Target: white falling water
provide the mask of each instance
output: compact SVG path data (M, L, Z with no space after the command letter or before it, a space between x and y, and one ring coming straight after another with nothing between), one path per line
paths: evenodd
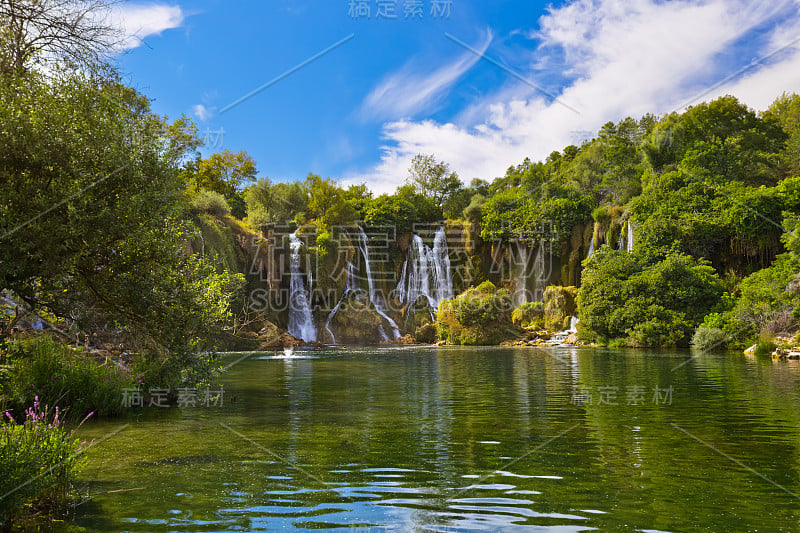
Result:
M587 254L587 258L591 257L592 256L594 252L595 242L595 234L593 233L591 238L590 243Z
M623 229L624 228L620 228L620 234L618 240L617 246L617 250L621 250L620 251L624 249L624 241L625 235ZM627 225L627 222L624 224Z
M300 249L303 243L294 232L290 237L291 258L290 269L289 325L288 330L291 335L306 342L316 342L317 337L303 275L300 268Z
M570 327L566 330L553 334L546 344L552 346L556 346L563 345L570 334L577 333L577 324L579 321L578 317L572 316L570 320Z
M632 252L634 247L634 240L633 225L632 220L629 219L627 223L627 252Z
M517 306L529 301L529 294L527 286L528 276L529 259L528 248L524 242L519 242L517 247L519 254L519 268L515 277L514 305Z
M433 248L427 247L419 235L413 235L412 242L408 249L407 256L395 293L395 297L404 304L413 304L421 296L425 296L433 313L437 312L439 304L442 300L452 299L454 295L451 274L451 265L444 226L439 228L434 236Z
M531 274L534 281L535 288L533 293L534 301L543 301L543 296L551 271L546 271L545 256L545 242L541 241L538 246L536 254L534 259L532 272Z
M355 290L355 284L354 265L348 261L347 264L347 276L345 284L345 289L339 301L329 314L325 324L325 329L328 333L330 335L332 344L336 344L336 339L330 327L331 322L340 309L342 303L351 291Z
M359 247L364 260L365 267L368 285L368 294L371 302L377 313L388 322L391 328L394 339L398 339L400 336L399 328L395 321L384 312L382 299L375 289L370 262L367 237L362 228L359 228ZM379 332L383 340L388 341L388 337L385 332L383 326L379 326Z

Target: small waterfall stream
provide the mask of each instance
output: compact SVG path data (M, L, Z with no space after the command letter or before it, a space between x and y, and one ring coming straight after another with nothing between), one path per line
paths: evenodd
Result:
M595 234L593 233L589 246L587 254L587 258L591 257L593 255L595 246Z
M451 267L445 229L442 225L435 234L432 248L425 245L422 238L414 233L407 255L398 284L394 292L395 297L403 304L414 304L420 296L425 296L432 314L436 315L440 301L454 298L451 273Z
M634 241L633 224L631 219L628 219L627 224L627 252L632 252L634 247Z
M290 269L289 325L288 330L291 335L306 342L316 342L317 337L303 274L300 268L300 249L303 244L295 232L290 235L291 260ZM309 275L309 286L312 281Z
M368 286L368 292L369 298L377 313L388 323L392 330L393 339L398 339L400 336L399 328L395 321L385 313L384 309L383 300L380 295L375 289L370 260L368 241L367 236L362 228L359 227L359 248L364 259L366 273ZM381 325L379 329L381 336L384 341L388 341L389 339L384 329Z
M347 277L345 283L345 289L340 299L330 313L325 324L325 329L330 336L332 344L336 344L336 340L334 334L330 328L330 325L333 319L338 312L342 304L346 298L355 288L355 282L354 265L348 261L347 264Z

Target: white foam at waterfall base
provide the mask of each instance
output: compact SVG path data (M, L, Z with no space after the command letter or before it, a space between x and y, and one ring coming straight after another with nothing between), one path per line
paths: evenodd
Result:
M316 342L317 337L312 314L302 272L300 268L300 249L303 243L297 236L297 232L290 235L291 260L290 265L290 287L289 310L289 321L288 330L291 335L306 342Z
M570 320L570 327L566 330L553 334L547 342L546 344L550 346L558 346L563 345L569 335L577 332L576 326L579 321L578 317L572 316Z

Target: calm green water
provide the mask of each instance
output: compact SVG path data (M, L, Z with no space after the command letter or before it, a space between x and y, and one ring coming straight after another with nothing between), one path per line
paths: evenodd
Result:
M225 390L222 406L143 409L129 419L85 425L83 435L100 440L89 452L89 465L84 475L96 496L79 508L78 523L91 531L268 531L297 529L431 531L503 530L508 531L800 531L800 365L728 355L704 355L691 360L688 353L654 353L563 348L533 349L379 348L308 353L306 358L271 358L256 354L232 367L220 381Z

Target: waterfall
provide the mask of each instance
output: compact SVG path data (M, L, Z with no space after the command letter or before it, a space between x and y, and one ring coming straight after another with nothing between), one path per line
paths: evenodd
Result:
M517 306L529 301L529 294L527 285L529 261L528 249L524 242L518 240L519 262L520 267L515 277L514 305Z
M572 316L570 322L570 326L568 330L566 331L569 333L576 333L577 331L577 323L579 322L579 318L576 316Z
M630 218L627 223L627 252L633 252L634 242L633 224Z
M587 254L587 258L591 257L594 252L595 241L595 237L594 233L593 233L588 250Z
M355 282L354 265L348 261L347 264L347 277L345 283L345 289L340 299L330 313L325 324L325 329L328 333L330 335L332 344L336 344L336 339L330 327L331 322L340 309L342 303L351 291L355 290Z
M534 281L535 286L533 296L535 301L543 302L543 295L549 278L550 272L545 273L545 245L544 240L539 242L533 264L532 276Z
M435 234L433 247L431 251L435 275L436 285L436 304L437 310L439 302L453 298L453 292L451 274L451 266L446 238L446 232L443 225Z
M289 329L289 334L306 342L316 342L317 338L302 272L300 268L300 249L303 243L297 236L297 232L290 234L291 261L290 270Z
M453 298L454 294L452 285L451 266L446 238L446 231L443 225L435 234L432 248L426 246L419 235L414 234L406 258L397 287L394 292L395 297L403 304L414 304L420 296L426 296L431 310L435 314L441 301Z
M383 308L383 303L380 295L376 292L373 279L369 256L369 249L366 235L361 227L359 229L359 247L364 260L365 267L367 278L369 299L378 314L387 321L392 329L394 339L398 339L400 336L399 328L395 321L386 314ZM384 341L388 341L389 339L385 332L384 328L380 325L379 331Z
M621 250L620 251L624 249L624 240L625 236L624 231L624 226L628 224L627 223L626 221L620 229L620 234L618 240L617 246L617 250Z

